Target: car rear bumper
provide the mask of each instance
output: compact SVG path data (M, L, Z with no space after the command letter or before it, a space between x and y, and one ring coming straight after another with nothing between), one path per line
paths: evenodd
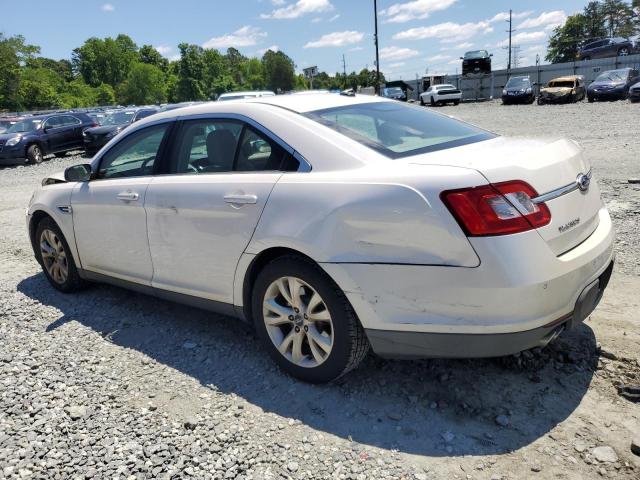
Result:
M410 356L493 356L516 352L544 342L555 328L570 321L582 321L586 303L580 300L581 295L610 268L614 257L613 246L614 231L608 212L603 208L599 214L599 225L590 237L564 255L556 256L536 231L499 237L470 239L481 260L480 266L473 268L438 266L335 264L322 265L344 291L370 338L374 351L382 355L392 355L392 345L404 344ZM458 350L436 348L439 341L444 345L465 344Z
M434 95L434 101L439 102L443 102L460 101L462 97L462 93L458 93L454 94Z

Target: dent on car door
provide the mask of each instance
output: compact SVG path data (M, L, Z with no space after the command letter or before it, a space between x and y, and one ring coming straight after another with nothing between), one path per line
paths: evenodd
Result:
M272 189L282 174L280 170L290 168L286 163L291 156L278 144L267 136L236 120L210 118L184 122L171 150L171 174L157 177L149 187L146 203L150 250L154 267L153 287L232 304L235 271L239 260L250 240Z
M141 284L150 285L153 270L148 244L146 218L144 206L147 189L153 178L170 124L164 123L139 130L124 138L104 154L100 160L96 179L76 185L72 195L74 230L82 268L89 271Z

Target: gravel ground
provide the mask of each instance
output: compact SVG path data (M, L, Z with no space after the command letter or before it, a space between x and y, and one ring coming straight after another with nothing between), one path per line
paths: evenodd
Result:
M80 156L52 159L40 166L0 168L0 478L87 478L400 479L414 480L437 479L603 478L640 479L640 458L631 452L631 441L640 435L640 405L617 396L617 383L640 383L638 220L640 187L627 184L627 177L638 176L637 118L639 107L621 103L556 107L502 107L495 102L438 109L504 134L545 136L562 133L584 144L619 230L617 268L603 302L588 322L548 347L505 358L488 360L392 362L369 357L360 368L335 384L315 387L291 380L275 368L250 331L236 321L107 286L95 286L77 295L65 296L49 287L30 251L24 225L24 208L41 177L81 161ZM587 132L601 121L620 128L620 133L593 137Z

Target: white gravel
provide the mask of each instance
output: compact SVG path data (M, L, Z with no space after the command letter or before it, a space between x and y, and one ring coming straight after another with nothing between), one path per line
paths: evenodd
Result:
M47 174L83 160L79 156L49 160L40 166L0 168L0 478L101 478L376 479L603 478L634 479L640 477L640 459L629 448L640 431L640 406L616 396L615 382L640 382L638 239L639 187L625 184L627 176L638 176L639 145L630 131L637 122L638 108L618 103L560 107L502 107L496 104L464 105L439 109L506 134L552 135L560 131L584 143L610 206L619 230L618 267L604 301L590 321L546 349L495 360L391 362L369 357L362 366L335 385L312 386L294 381L277 371L248 328L232 320L107 286L96 286L78 295L65 296L49 287L32 255L26 236L23 211L35 186ZM587 131L606 120L622 130L590 139ZM607 357L599 356L598 341L607 349Z

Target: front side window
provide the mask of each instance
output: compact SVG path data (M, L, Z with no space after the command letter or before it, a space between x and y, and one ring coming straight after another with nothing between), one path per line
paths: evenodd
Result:
M153 167L169 124L162 124L143 129L126 137L113 147L102 157L99 168L98 178L106 179L149 175L153 174Z
M344 106L309 112L306 116L392 159L401 158L459 146L495 138L493 134L455 119L432 112L426 109L397 102L376 102Z
M80 125L81 124L80 120L72 116L66 115L68 116L62 116L61 119L61 125L64 126Z
M45 124L45 128L48 129L53 129L58 128L62 126L62 122L61 117L57 116L53 116L46 120Z

